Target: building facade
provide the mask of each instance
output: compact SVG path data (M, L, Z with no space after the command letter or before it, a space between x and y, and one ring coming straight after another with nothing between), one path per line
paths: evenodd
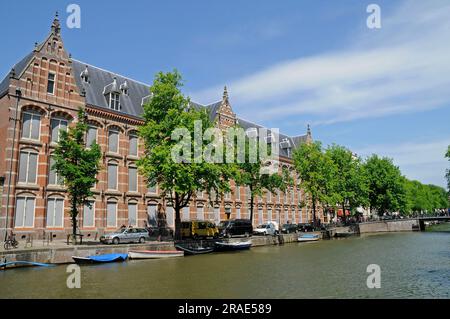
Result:
M102 152L102 169L97 177L98 181L93 190L92 207L82 207L78 218L80 231L88 238L95 238L124 224L139 226L155 223L156 205L161 201L157 187L148 187L143 177L138 174L136 162L144 150L137 136L137 128L143 124L142 106L149 98L149 86L133 80L73 59L67 52L63 43L59 21L57 16L52 24L50 33L42 44L36 44L33 51L16 64L0 85L0 236L4 237L7 232L13 231L19 239L31 234L34 239L50 238L65 238L66 234L72 232L67 195L59 175L52 169L52 155L59 138L59 132L77 121L77 112L80 107L85 109L88 115L89 129L86 139L88 148L93 141L100 145ZM303 196L291 164L291 154L295 147L312 139L309 127L306 135L291 137L280 134L280 163L289 169L296 182L286 193L267 194L255 200L253 224L260 224L268 220L289 221L296 223L312 221L311 210L300 205ZM231 193L225 195L220 205L211 206L206 194L199 193L182 212L182 219L209 219L217 222L229 218L249 218L249 190L233 185ZM228 93L225 88L222 100L206 106L217 126L223 128L239 123L245 129L262 127L238 117L234 112L229 102ZM168 225L174 227L174 213L172 207L167 207Z

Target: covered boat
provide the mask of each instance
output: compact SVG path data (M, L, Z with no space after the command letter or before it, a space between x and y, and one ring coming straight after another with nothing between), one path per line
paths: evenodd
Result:
M124 261L128 258L128 254L104 254L102 255L98 255L85 257L73 256L72 257L77 264L103 263L116 262Z
M230 251L245 250L250 249L251 245L252 247L252 243L251 241L241 242L235 241L237 242L215 242L215 250L218 251Z
M298 242L305 242L318 241L319 239L319 235L317 234L303 234L298 237Z
M167 251L159 250L161 251L153 250L154 251L146 250L130 250L129 253L129 258L132 259L155 259L164 258L183 257L184 255L184 251L173 250Z
M0 263L0 270L3 269L18 267L23 266L29 266L48 267L52 267L55 265L50 264L34 262L24 261L12 261L10 262Z

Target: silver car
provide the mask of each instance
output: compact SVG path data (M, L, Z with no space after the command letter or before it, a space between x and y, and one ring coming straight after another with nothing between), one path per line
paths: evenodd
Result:
M150 239L148 231L146 229L142 228L122 227L112 233L106 234L100 237L100 242L106 244L135 243L144 243L145 241Z

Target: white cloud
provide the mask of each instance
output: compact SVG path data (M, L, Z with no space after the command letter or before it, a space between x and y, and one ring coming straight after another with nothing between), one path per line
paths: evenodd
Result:
M363 157L369 156L372 154L377 154L380 156L386 156L394 159L394 163L399 166L403 174L410 179L418 180L427 184L433 184L446 187L445 177L445 171L448 167L448 160L444 158L445 153L450 142L450 137L438 141L424 142L410 142L399 144L374 145L363 149L356 150L357 154Z
M289 61L285 61L231 82L229 86L234 104L238 106L243 116L252 116L255 120L278 119L286 119L296 115L312 115L318 118L317 124L324 124L424 110L448 105L450 98L450 59L450 3L446 1L423 2L405 2L390 16L383 17L383 29L377 34L373 35L372 31L367 31L357 37L348 49L311 57L304 57ZM221 89L220 85L193 94L196 100L215 100Z

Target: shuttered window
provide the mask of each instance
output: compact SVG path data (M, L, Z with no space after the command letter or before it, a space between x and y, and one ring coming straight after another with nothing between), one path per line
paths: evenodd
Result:
M197 220L203 220L204 218L204 207L197 207Z
M37 168L38 154L33 151L27 151L25 150L20 152L19 175L19 182L22 183L36 184L37 178Z
M220 209L219 207L215 207L214 210L214 217L216 224L219 224L220 222Z
M90 201L90 208L89 205L84 205L83 214L83 227L94 227L95 225L95 203L94 201Z
M272 221L272 209L268 209L267 211L267 215L268 221Z
M147 218L148 225L152 225L155 226L157 225L156 218L156 211L157 207L155 204L151 204L147 206L147 213L148 217Z
M118 168L117 164L111 163L109 164L108 165L108 189L111 190L117 190L117 182Z
M128 178L129 176L129 192L137 192L137 168L131 167L129 167Z
M136 227L137 225L137 204L135 203L129 203L128 206L128 219L129 225Z
M60 198L50 198L49 200L48 198L47 211L47 227L58 227L62 228L63 226L64 204L64 200Z
M190 220L190 218L189 207L184 207L183 210L183 217L182 219L186 221Z
M129 155L133 156L137 156L138 154L138 137L134 135L130 135L129 140Z
M114 153L118 153L118 149L119 135L117 131L113 130L109 130L108 135L108 140L109 152Z
M167 206L167 210L166 214L167 218L167 223L169 227L174 227L174 208L169 206L168 208Z
M55 161L53 157L50 157L49 177L48 185L63 185L63 177L58 174L58 173L53 167L55 163Z
M107 227L109 228L113 228L117 227L117 203L109 202L107 204Z
M236 200L240 200L240 187L238 184L235 188L235 194Z
M236 218L239 219L241 218L241 209L240 208L236 208Z
M88 148L92 146L95 142L96 144L97 136L97 128L94 126L89 126L88 129L86 140L86 145Z
M263 211L262 209L258 209L258 221L259 225L263 224Z
M18 197L16 201L15 224L15 228L32 228L34 225L34 218L35 202L35 198L25 197Z

